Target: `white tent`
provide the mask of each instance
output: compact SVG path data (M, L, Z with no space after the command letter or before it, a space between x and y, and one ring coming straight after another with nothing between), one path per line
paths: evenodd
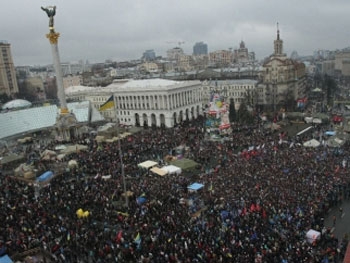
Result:
M84 145L76 144L74 145L68 145L66 149L62 150L61 153L68 154L80 151L83 151L88 149L88 146Z
M337 137L333 137L329 138L326 142L327 146L332 147L341 147L345 142L345 140L343 140Z
M72 161L71 159L68 163L68 167L71 168L78 167L78 165L77 161L72 159Z
M146 161L138 164L138 167L142 168L147 169L151 168L157 165L159 163L149 160Z
M161 176L164 176L169 173L163 169L156 167L154 167L150 169L151 172L157 174Z
M173 165L167 165L169 166L165 166L161 168L161 169L165 171L169 174L177 174L177 175L181 174L182 170L181 168Z
M304 143L303 144L304 147L318 147L320 144L320 142L314 139L310 139L312 140L307 141Z

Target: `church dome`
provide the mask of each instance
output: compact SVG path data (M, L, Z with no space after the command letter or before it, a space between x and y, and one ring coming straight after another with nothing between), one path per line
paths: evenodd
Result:
M29 107L33 104L32 103L26 100L20 99L17 99L10 101L4 104L2 107L3 110L10 109L15 109Z

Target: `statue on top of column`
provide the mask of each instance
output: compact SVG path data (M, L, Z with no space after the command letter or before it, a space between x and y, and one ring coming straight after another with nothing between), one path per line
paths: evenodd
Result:
M40 8L45 11L47 14L49 18L49 27L50 31L54 31L54 17L56 13L56 6L49 6L45 8L43 7Z

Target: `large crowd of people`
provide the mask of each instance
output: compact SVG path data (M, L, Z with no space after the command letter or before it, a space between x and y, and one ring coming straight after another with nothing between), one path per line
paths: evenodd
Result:
M64 166L67 160L74 159L79 163L77 167L65 170L40 188L9 176L0 177L0 199L2 206L0 213L0 251L13 255L39 246L52 254L54 261L61 262L220 262L286 263L299 262L339 262L347 243L347 237L339 239L333 235L330 228L325 227L324 220L329 210L350 197L349 157L349 145L343 146L341 153L325 146L314 148L302 147L302 141L307 138L290 138L287 133L263 129L259 126L234 127L232 134L226 135L223 140L210 140L203 125L204 121L199 119L171 129L150 128L131 135L118 142L100 143L92 139L90 135L80 138L75 142L87 145L89 150L72 153L59 162L57 166ZM164 156L174 154L177 146L185 146L183 156L199 163L196 168L178 175L159 176L140 169L137 164L146 160L164 162ZM305 235L310 228L323 234L320 239L308 240ZM187 187L195 181L205 186L197 191L190 191ZM89 212L84 216L77 216L78 209ZM53 150L57 142L52 142L45 147ZM124 185L125 181L129 195L125 198ZM103 175L112 175L106 181ZM122 153L120 162L120 148Z

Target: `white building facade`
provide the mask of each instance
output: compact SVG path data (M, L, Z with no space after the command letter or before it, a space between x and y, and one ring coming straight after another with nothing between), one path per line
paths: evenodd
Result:
M115 104L116 113L121 123L126 125L141 126L174 127L175 125L187 120L195 119L202 114L202 102L200 90L201 85L200 81L175 81L160 79L151 79L147 80L133 80L121 85L114 91Z
M142 126L173 127L183 121L188 120L195 119L202 114L202 97L200 89L201 85L201 81L176 81L161 79L146 79L144 80L119 80L106 87L92 88L94 87L71 87L65 90L67 98L74 100L90 100L97 110L109 99L111 95L114 95L115 107L99 112L109 121L115 121L119 120L121 124L135 126Z

